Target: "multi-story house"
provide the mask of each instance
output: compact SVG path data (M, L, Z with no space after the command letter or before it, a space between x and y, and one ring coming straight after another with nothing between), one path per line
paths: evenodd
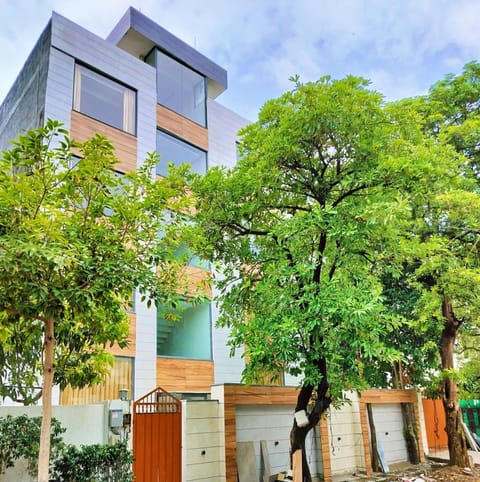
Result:
M47 117L61 121L74 139L82 141L97 133L103 133L113 142L119 162L116 168L120 173L134 170L141 165L148 152L157 151L162 158L157 168L157 175L165 175L167 162L188 162L195 172L204 173L208 167L217 164L233 164L236 159L236 132L248 122L214 100L227 88L227 71L155 23L137 10L130 8L105 40L56 13L51 18L11 89L0 107L0 149L8 148L9 141L28 129L41 126ZM58 404L95 402L118 397L118 389L128 387L134 400L158 386L180 395L202 397L209 394L211 385L217 383L239 382L243 363L240 357L230 358L226 343L227 331L215 328L217 308L213 303L186 307L179 323L171 324L162 319L155 308L148 309L137 295L131 314L131 343L127 349L114 349L116 364L106 384L78 391L66 390L58 394ZM208 275L209 265L193 258L188 268L192 281L200 281Z
M212 165L233 165L236 161L237 131L249 122L215 101L227 87L227 74L224 69L155 23L137 10L130 8L105 40L54 12L0 108L0 149L8 149L10 140L27 130L41 126L47 118L60 120L75 140L84 141L96 133L103 133L113 142L119 162L116 168L120 173L138 169L149 152L156 151L162 156L157 168L157 175L165 175L167 162L188 162L195 172L202 173ZM131 321L130 344L126 349L112 348L116 361L111 375L104 384L76 391L67 389L57 395L57 404L63 405L99 402L118 398L120 389L129 388L129 398L137 400L158 387L184 398L211 398L216 401L190 404L209 405L206 416L197 416L194 435L183 444L183 480L237 481L237 468L249 468L245 458L252 453L254 440L258 479L260 475L260 446L271 454L272 469L281 470L289 461L288 434L296 399L296 391L294 387L239 386L244 363L240 353L231 358L227 344L228 330L215 327L218 310L212 292L211 302L195 307L186 304L180 323L168 324L154 307L149 308L136 294L130 314ZM363 393L359 409L352 410L344 421L329 429L324 419L311 441L309 457L316 461L315 472L323 474L324 481L331 480L331 474L365 470L369 472L370 457L366 405L370 403L393 405L398 416L389 416L385 436L395 432L400 438L404 426L399 402L417 403L415 394L391 394L379 401L378 393ZM209 276L209 265L193 257L187 270L193 285ZM384 448L396 448L385 439ZM212 436L211 431L216 422L218 430ZM215 403L215 418L211 409ZM391 458L398 460L396 452Z

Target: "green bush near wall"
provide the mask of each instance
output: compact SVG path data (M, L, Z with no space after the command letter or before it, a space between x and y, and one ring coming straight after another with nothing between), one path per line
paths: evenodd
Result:
M68 446L54 463L54 477L56 481L61 482L133 482L133 474L131 468L133 457L125 442L120 442L115 444L82 446L78 448L72 445Z
M0 417L0 474L5 472L6 469L14 466L17 460L22 458L26 460L29 474L35 475L37 468L37 462L39 451L40 430L41 424L41 417L29 417L26 415L15 417L8 415L5 417ZM61 435L66 430L61 425L59 421L53 418L51 432L51 457L53 461L65 447Z
M61 435L65 430L57 419L52 419L51 446L51 465L50 472L51 480L55 482L132 482L134 478L132 470L133 457L125 442L102 445L85 445L78 448L73 445L66 445L63 441ZM16 461L23 458L27 460L29 474L35 476L37 469L37 462L39 447L41 417L29 417L25 415L15 417L9 416L0 417L0 473L4 473L7 468L14 466Z

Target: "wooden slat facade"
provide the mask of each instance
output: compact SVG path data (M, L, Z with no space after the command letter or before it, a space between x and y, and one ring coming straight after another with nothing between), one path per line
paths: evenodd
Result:
M214 382L214 361L205 360L196 360L158 357L156 363L157 385L168 391L173 392L198 393L209 393Z
M114 365L110 371L110 375L106 377L105 382L81 389L73 389L69 386L64 389L60 395L60 405L75 405L96 403L119 398L119 390L126 388L129 390L129 395L132 396L133 392L133 360L130 358L117 358Z
M208 150L208 129L182 116L159 104L158 103L156 108L157 118L157 126L162 129L206 151Z
M104 134L112 143L115 150L115 154L119 161L115 168L117 170L124 173L137 170L137 137L103 123L78 112L72 110L71 115L71 123L70 134L73 139L80 142L84 142L90 138L95 134Z

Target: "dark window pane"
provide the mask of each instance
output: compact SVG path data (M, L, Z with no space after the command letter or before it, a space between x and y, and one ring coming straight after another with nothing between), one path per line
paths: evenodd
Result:
M157 173L163 176L167 176L167 164L172 163L178 166L185 163L190 164L192 172L203 174L206 172L207 163L206 152L165 133L157 129L157 151L160 156L160 161L157 167Z

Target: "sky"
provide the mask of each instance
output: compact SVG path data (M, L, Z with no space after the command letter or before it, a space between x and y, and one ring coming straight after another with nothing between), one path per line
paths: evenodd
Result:
M431 85L449 73L459 74L466 62L480 59L480 0L0 0L0 103L5 96L54 10L103 38L107 36L129 6L133 6L166 29L192 46L227 70L229 87L218 99L220 103L253 121L264 102L290 89L292 76L299 75L301 81L314 81L327 74L338 79L350 74L371 80L371 88L385 95L387 101L426 93Z

